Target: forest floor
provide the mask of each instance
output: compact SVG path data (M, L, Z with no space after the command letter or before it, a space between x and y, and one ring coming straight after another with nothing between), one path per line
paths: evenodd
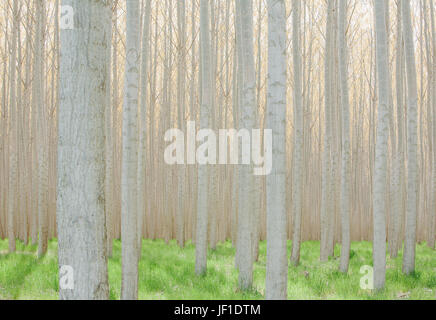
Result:
M382 292L360 289L361 278L366 275L360 273L361 267L372 264L372 244L367 242L352 242L349 274L345 275L338 271L340 246L336 246L335 257L324 263L319 262L319 242L304 242L301 249L301 263L297 268L289 267L288 282L288 299L436 299L436 252L423 244L417 245L416 260L416 272L408 277L401 273L402 253L395 259L387 258L386 288ZM199 277L194 275L195 257L195 247L189 243L184 249L180 249L174 240L168 244L163 241L144 240L142 251L142 258L139 264L139 299L220 299L224 300L247 299L263 299L265 283L266 243L261 242L259 260L254 267L254 289L248 293L237 290L238 274L234 267L234 257L235 251L230 242L219 244L215 251L209 251L207 276ZM36 255L37 246L25 246L17 241L17 253L7 254L8 245L7 240L0 240L0 299L57 299L58 282L57 245L56 240L50 241L47 255L39 260ZM114 245L113 258L109 259L110 299L119 299L121 283L121 243L115 240Z

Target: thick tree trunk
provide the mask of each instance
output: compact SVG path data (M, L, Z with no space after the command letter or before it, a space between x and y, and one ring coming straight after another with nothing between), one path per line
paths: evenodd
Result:
M73 30L61 30L60 88L57 203L59 267L69 273L60 275L60 299L109 299L109 292L107 268L104 188L105 166L104 156L105 150L105 128L106 86L110 84L107 78L109 66L106 60L110 37L107 32L110 21L110 7L107 1L72 0L63 0L61 4L71 6L75 13L75 25ZM65 279L74 280L72 291Z

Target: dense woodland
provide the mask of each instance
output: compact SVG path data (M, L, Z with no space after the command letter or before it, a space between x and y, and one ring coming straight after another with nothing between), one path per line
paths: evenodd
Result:
M415 244L422 241L435 248L436 204L436 36L434 0L158 0L2 0L0 10L0 238L9 240L9 252L14 252L16 239L38 244L38 256L45 255L48 239L59 238L59 265L74 266L76 290L60 290L61 298L107 298L107 257L112 255L112 239L122 239L123 270L122 299L137 299L138 257L142 239L176 239L181 248L188 240L196 244L196 274L207 272L207 250L213 250L219 242L231 240L236 249L235 266L239 271L239 288L248 289L252 286L253 261L257 260L259 241L267 240L266 299L285 299L287 266L299 264L301 241L316 240L321 241L320 260L328 261L336 243L342 244L340 270L347 273L351 241L373 241L375 286L378 290L385 284L386 254L394 258L404 246L403 269L405 275L415 271ZM195 121L198 128L267 128L273 131L273 165L271 175L253 176L249 165L169 165L164 162L165 132L174 127L186 132L187 121ZM286 239L292 239L292 253L286 250Z

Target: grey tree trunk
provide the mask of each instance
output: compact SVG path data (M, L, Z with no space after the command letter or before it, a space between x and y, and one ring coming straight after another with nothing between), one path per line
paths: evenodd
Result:
M37 135L38 149L37 153L38 165L38 231L39 235L38 242L38 256L41 257L46 253L48 242L48 138L47 132L48 122L47 111L45 97L45 81L43 75L45 72L44 52L45 36L45 1L37 0L36 9L36 18L37 24L35 46L35 63L36 69L35 71L34 82L37 87L36 103L38 112L37 119Z
M138 155L138 98L139 76L139 34L140 18L139 1L129 0L127 3L127 13L126 22L127 26L126 35L126 55L125 78L123 116L122 139L123 139L122 152L121 191L122 202L121 207L121 227L122 249L122 276L121 299L126 300L132 300L137 299L138 289L138 238L137 225L138 221L137 200L137 177Z
M396 52L396 99L397 119L396 117L397 131L396 151L393 157L393 188L394 195L392 207L393 213L393 225L392 230L393 234L389 249L391 258L397 258L399 247L402 243L400 237L401 233L400 231L401 221L404 215L404 208L403 204L404 194L405 169L404 152L404 126L403 81L403 70L404 58L403 54L404 50L403 41L401 17L401 1L398 1L397 6L397 29Z
M294 79L294 153L294 162L293 160L294 167L293 178L294 176L293 195L293 212L294 216L293 227L293 236L292 247L291 264L295 266L299 265L300 254L302 206L303 168L302 158L303 154L303 116L302 93L300 47L300 0L293 0L293 57Z
M407 89L407 195L406 214L405 239L403 261L403 272L410 275L415 269L416 224L417 196L417 180L418 176L417 153L417 129L418 111L417 78L415 60L414 38L411 20L410 0L402 0L402 11L403 31L405 46L406 69Z
M349 105L348 74L348 64L346 34L347 10L347 5L346 0L339 0L338 43L339 41L339 71L341 94L342 118L342 161L341 184L341 205L340 203L342 234L342 243L340 265L340 271L344 273L348 272L350 249L350 220L349 216L350 208L350 182L351 158Z
M436 123L432 120L433 134L433 163L432 167L433 169L432 184L433 184L432 191L431 197L432 196L431 222L428 245L432 248L435 248L436 218ZM433 52L432 79L431 87L432 101L432 110L433 120L436 118L436 29L434 13L434 5L432 0L429 0L430 14L430 21L431 33Z
M178 56L177 88L178 118L178 128L184 132L185 126L185 71L184 71L186 59L185 58L185 0L177 1L178 33L179 31ZM185 198L187 199L185 192L185 183L186 167L183 165L179 165L178 172L178 200L176 212L177 218L176 231L177 229L177 240L180 247L184 247L185 237L184 219L185 213Z
M238 264L239 270L239 288L242 290L247 290L251 288L253 279L252 220L254 217L253 211L254 207L254 182L252 165L240 165L239 172L239 183L238 234L239 258ZM251 131L254 127L254 123L256 88L256 84L253 43L253 4L251 0L238 0L241 14L241 27L242 63L242 94L241 115L239 127Z
M114 150L113 146L114 142L114 138L113 129L114 125L113 121L112 94L111 84L106 86L106 96L105 121L105 133L106 135L105 144L105 207L106 223L107 253L108 257L112 257L112 223L114 216L114 169L113 154ZM112 5L111 8L111 19L107 26L110 39L110 44L107 49L107 58L109 62L111 62L112 52L112 45L113 27L112 16L113 18ZM112 71L109 67L108 74L109 83L110 83Z
M329 256L329 230L331 210L331 187L332 174L331 149L332 145L331 124L332 94L331 95L333 76L332 64L333 46L333 37L332 33L333 29L333 22L334 0L328 0L326 31L325 58L325 111L324 116L325 120L323 153L322 158L322 165L321 190L322 194L321 205L321 230L320 253L320 261L327 261Z
M210 120L212 99L211 90L211 44L210 37L209 0L201 0L200 5L200 36L201 58L201 89L200 125L200 129L209 128ZM206 273L207 269L207 240L208 218L208 191L209 171L206 165L198 165L198 187L197 210L196 243L196 261L195 270L197 275L202 275Z
M374 186L373 192L374 237L373 248L374 270L374 289L382 289L385 284L386 262L386 223L385 219L386 201L387 194L386 190L387 184L387 162L388 144L389 122L389 112L388 108L389 104L389 73L387 43L386 21L384 0L375 0L374 10L375 18L376 40L377 69L378 79L378 93L379 99L378 112L377 135L375 157Z
M287 254L287 223L286 200L286 49L286 13L284 0L268 0L268 79L267 122L266 129L271 129L273 142L272 151L273 155L272 172L266 177L267 243L266 286L265 293L266 299L287 299L287 273L288 269Z
M12 40L12 44L10 61L9 82L10 86L9 91L10 98L9 115L9 125L8 144L9 158L8 198L7 231L9 247L9 252L15 252L16 248L15 240L16 236L15 229L15 216L18 211L17 204L17 198L18 190L17 185L18 167L17 162L18 130L18 115L17 108L20 107L17 103L17 92L16 87L17 83L16 79L17 49L17 31L19 27L19 20L18 1L14 1L12 15L13 13Z
M138 260L141 256L143 231L144 217L147 205L147 199L146 194L147 190L146 185L147 180L146 177L148 170L146 170L147 156L147 89L149 69L149 39L150 27L151 5L151 0L146 0L144 10L145 10L143 19L142 36L141 63L141 69L140 82L141 88L140 93L139 116L140 114L139 133L138 176L138 205L137 209L138 213L138 220L137 224L138 230Z
M73 30L61 30L59 130L58 154L57 211L59 264L61 271L67 266L71 267L74 288L70 290L64 285L71 285L65 279L68 275L60 274L60 299L108 299L109 293L107 267L104 188L105 170L105 112L109 65L107 61L107 50L110 45L107 25L111 23L110 16L110 6L107 1L73 0L63 0L61 4L71 6L75 14L75 25Z

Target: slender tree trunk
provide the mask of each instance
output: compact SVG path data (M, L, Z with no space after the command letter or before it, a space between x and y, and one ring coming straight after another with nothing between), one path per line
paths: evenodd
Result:
M112 102L110 106L112 115L112 154L112 171L111 173L113 177L112 191L113 201L112 214L106 215L107 231L107 247L108 257L112 257L113 247L113 238L119 233L115 231L114 226L118 220L119 214L119 186L118 171L119 167L118 154L119 147L118 129L118 72L118 48L117 50L118 42L118 29L117 31L118 20L117 16L118 0L114 0L113 3L111 16L113 21L112 28L112 61L112 88L111 92L112 98Z
M266 283L265 295L266 299L287 299L287 293L287 223L286 200L286 49L286 13L284 0L268 0L268 88L267 111L267 129L272 129L273 155L272 172L266 177L267 225L267 250Z
M328 218L327 241L327 253L329 257L333 257L336 238L336 221L338 209L340 184L338 177L340 177L340 161L339 157L340 147L340 122L338 109L339 102L338 85L339 81L338 77L337 44L338 46L337 29L337 1L335 1L331 15L332 23L331 29L332 37L331 46L332 44L331 53L330 68L332 77L331 82L330 94L331 94L330 122L331 126L331 172L328 202Z
M106 88L105 128L106 139L105 140L105 208L106 226L107 248L107 256L112 257L112 223L114 216L114 161L113 154L114 150L113 146L114 142L114 138L113 129L114 125L113 120L112 95L111 76L112 72L111 68L107 68L109 82ZM107 54L106 58L110 63L112 60L112 49L113 23L112 19L113 13L111 4L110 11L110 21L107 26L110 39L110 44L107 49Z
M347 10L347 5L346 0L339 0L339 19L338 23L339 29L338 33L339 37L339 71L341 94L342 118L342 161L341 184L341 211L342 239L342 244L340 266L340 271L344 273L348 272L350 249L350 220L349 216L350 208L350 180L351 158L350 133L349 101L348 78L348 68L346 34Z
M407 90L407 182L407 199L404 252L403 259L403 273L408 274L414 272L415 268L416 225L417 193L417 176L418 172L417 159L417 128L418 112L417 79L415 61L415 55L414 40L411 19L410 0L402 0L402 12L403 30L405 45L406 68Z
M263 193L264 176L256 176L254 179L254 189L253 216L254 216L252 220L253 224L252 228L253 238L252 254L253 262L258 261L259 255L260 227L260 222L262 210L262 200L264 192ZM262 105L261 96L262 68L262 47L261 43L262 27L262 1L259 0L257 13L258 15L257 48L257 73L256 77L257 81L256 88L256 106L257 108L254 114L255 116L255 122L256 128L262 129L261 108L261 103ZM263 150L261 145L259 150Z
M201 95L200 120L200 129L204 129L209 128L212 102L211 87L211 44L210 37L209 0L200 0L200 35L201 57L201 86L202 90ZM202 275L206 273L207 269L207 249L208 209L208 191L209 171L207 165L198 165L198 187L197 210L196 240L196 261L195 270L197 275Z
M429 0L430 16L430 22L432 45L433 50L432 63L432 67L431 88L432 117L433 150L433 154L429 157L433 159L432 171L431 198L432 202L431 205L431 219L429 237L428 244L430 248L435 248L436 217L436 124L434 120L436 117L436 29L434 13L434 4L432 0Z
M293 175L294 179L293 190L293 212L294 216L293 225L293 236L292 247L291 264L295 266L299 265L300 255L301 229L302 209L303 165L302 161L303 151L303 116L302 93L300 47L300 0L292 0L293 8L293 57L294 79L294 162L294 171Z
M18 114L17 110L20 106L17 105L17 92L16 87L17 83L16 79L17 51L17 33L19 26L19 20L18 1L14 1L12 13L13 17L12 36L9 78L9 82L10 86L9 91L10 98L9 115L9 129L8 140L9 161L8 212L7 218L8 224L7 231L9 246L9 252L15 252L16 248L15 240L16 236L15 223L17 211L17 196L18 190L17 186L18 166L17 167L18 127Z
M36 10L37 30L36 28L35 54L34 85L38 87L37 91L36 102L38 112L37 121L38 163L38 228L39 232L38 247L38 257L42 257L47 252L48 238L48 159L48 133L47 135L48 120L45 96L45 88L43 75L45 72L44 58L45 28L45 18L46 14L45 5L45 1L37 0Z
M239 96L239 75L238 71L240 66L239 59L240 53L239 55L240 50L239 46L240 38L238 30L238 18L235 13L234 24L236 29L234 54L233 59L233 69L232 98L232 108L233 128L238 128L238 124ZM232 184L231 197L232 205L231 203L232 210L231 214L232 242L233 246L237 249L238 248L237 244L238 216L238 166L232 166ZM235 259L235 267L237 267L237 262L238 252L236 252Z
M239 195L238 224L239 230L238 234L239 250L239 288L243 290L247 290L251 288L253 279L252 238L253 201L254 187L253 169L251 165L240 165L239 172ZM242 65L242 74L243 78L242 85L242 97L240 127L250 131L254 128L255 99L256 83L254 59L253 38L253 5L251 0L238 0L241 12L241 25Z
M211 96L211 124L210 128L213 130L217 130L217 111L218 109L216 97L217 59L217 25L218 19L216 14L215 1L211 0L210 3L210 15L211 37L211 66L212 70L211 75L211 89L212 87ZM209 246L211 250L216 250L217 238L217 208L218 204L217 199L218 171L216 165L212 165L210 169L208 191L208 216L209 214L208 223L208 232Z
M393 212L393 220L389 223L393 223L392 233L393 233L391 244L389 248L391 258L396 258L398 254L398 250L401 242L400 235L401 233L400 228L404 210L403 202L404 196L405 167L404 154L404 119L403 88L403 62L404 58L403 53L404 52L401 17L401 1L397 1L397 27L396 60L396 96L397 118L396 117L397 132L396 136L397 138L395 154L393 156L393 189L394 195L392 208Z
M2 89L1 112L1 124L0 129L2 140L1 138L2 146L1 144L2 158L2 171L1 169L2 177L1 175L2 181L7 181L8 173L7 175L8 167L8 161L9 157L8 150L8 103L7 75L8 61L6 54L4 54L3 60L4 66L4 70L2 77ZM7 217L8 205L7 201L8 193L8 183L1 184L2 191L1 191L4 196L0 197L0 216L5 222L0 225L1 229L0 231L3 237L7 235L7 224L5 227ZM8 32L9 30L7 22L5 26L3 48L4 46L5 53L8 49ZM4 11L4 21L9 21L9 6L7 5Z
M327 261L329 256L328 247L329 249L329 223L331 212L330 202L331 192L330 193L331 185L332 165L330 157L332 143L331 128L331 119L332 97L331 91L332 87L332 61L333 38L332 34L333 26L333 22L334 0L328 0L328 8L326 29L325 60L325 111L324 115L325 121L323 154L321 185L322 183L321 216L321 222L320 261Z
M125 78L123 116L123 128L122 133L123 143L122 150L121 195L122 199L121 222L122 254L122 277L121 298L125 300L136 300L138 293L138 239L137 225L138 221L137 200L137 177L138 155L138 98L139 76L139 32L140 18L139 1L130 0L126 2L127 8L127 13L126 22L127 26L126 35L126 55Z
M38 163L37 156L38 158L37 133L37 102L39 93L39 88L36 81L39 76L37 71L41 62L41 60L36 49L41 35L39 31L39 25L37 20L38 16L37 16L33 19L32 19L35 31L35 39L33 43L34 51L34 57L32 63L32 72L34 76L32 82L31 113L30 133L31 145L31 206L30 204L31 212L31 222L30 235L32 246L38 243L38 194ZM39 6L38 1L35 1L34 6L35 10Z
M140 118L139 129L139 144L138 167L138 220L137 224L138 230L138 260L141 256L143 233L143 229L144 217L146 212L147 204L146 191L147 193L146 182L147 182L146 175L148 171L146 168L147 158L147 89L149 69L149 39L150 27L151 5L151 0L145 0L142 34L141 65L140 86L141 84L139 111Z
M374 218L374 240L373 245L374 267L374 289L382 289L385 284L386 262L386 223L385 218L386 200L387 194L386 190L387 184L387 160L388 144L389 122L389 84L388 86L389 73L387 43L387 36L385 18L385 6L383 0L375 0L374 11L375 17L376 39L377 68L378 80L378 90L379 100L377 132L374 180L373 210Z
M106 60L110 37L107 32L110 21L110 6L108 2L83 0L63 0L61 4L71 6L75 13L75 29L61 31L59 129L58 152L57 214L58 228L59 264L61 272L66 272L70 274L60 274L60 299L109 299L109 292L107 266L104 188L105 166L104 158L105 148L105 125L104 112L106 105L106 86L110 84L107 78L109 66ZM64 277L73 276L73 289L64 288L65 282Z
M185 0L181 0L177 2L178 30L179 34L178 41L178 67L177 78L178 124L178 128L184 132L185 132L185 87L185 42ZM185 214L185 200L186 196L185 191L185 183L186 167L182 165L179 165L178 170L178 199L176 217L177 215L177 224L176 228L177 240L180 247L184 247L185 237L185 230L184 226Z
M234 118L235 128L240 128L241 118L243 71L243 54L242 39L241 16L240 2L235 0L235 21L236 55L235 60L237 69L235 69L235 101L233 113L234 113ZM240 230L242 226L240 222L240 192L239 187L241 182L240 173L240 167L239 165L235 167L234 198L235 196L233 203L235 204L234 219L235 224L236 240L235 266L238 270L241 251L241 243L239 239L241 234Z
M27 185L26 192L27 192L26 197L26 246L28 243L28 239L31 232L32 224L32 217L34 216L32 208L32 151L31 147L32 143L31 138L31 72L32 57L31 55L32 49L33 17L33 6L29 7L27 12L26 25L26 47L25 52L26 60L24 90L25 97L24 98L24 117L23 121L25 142L24 150L25 154L25 168L24 181Z

